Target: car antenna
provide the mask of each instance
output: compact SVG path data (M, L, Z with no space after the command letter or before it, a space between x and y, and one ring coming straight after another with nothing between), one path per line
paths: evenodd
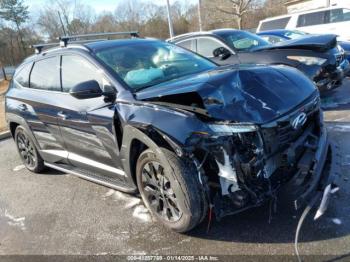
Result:
M67 35L63 22L61 16L60 11L58 11L58 14L62 28L64 35Z

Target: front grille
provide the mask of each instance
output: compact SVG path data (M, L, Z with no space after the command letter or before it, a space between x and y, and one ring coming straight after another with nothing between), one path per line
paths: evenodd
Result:
M262 126L262 134L264 142L265 149L268 155L272 155L277 152L281 152L288 147L301 136L308 127L314 124L315 128L319 127L319 103L314 102L316 99L305 106L286 117L280 119L275 121L275 125L271 126ZM306 113L307 118L306 122L299 128L294 128L292 124L293 120L302 112Z
M298 139L303 133L310 125L314 124L318 125L319 123L319 111L314 111L312 112L308 112L307 115L307 120L304 125L300 128L296 129L292 126L291 121L286 121L279 123L278 127L277 128L277 132L279 140L280 147L282 147L291 143Z

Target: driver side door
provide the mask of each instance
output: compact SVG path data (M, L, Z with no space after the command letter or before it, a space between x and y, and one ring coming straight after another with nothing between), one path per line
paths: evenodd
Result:
M117 140L114 131L114 115L115 113L114 104L105 100L103 96L95 98L83 99L78 99L70 95L69 92L73 87L87 81L96 80L99 84L101 89L104 90L104 86L110 85L107 79L101 72L98 67L84 57L79 55L62 55L61 78L63 91L66 95L64 106L58 115L60 128L68 153L68 160L74 166L114 180L124 180L124 173L121 169L121 162L119 158L119 154Z

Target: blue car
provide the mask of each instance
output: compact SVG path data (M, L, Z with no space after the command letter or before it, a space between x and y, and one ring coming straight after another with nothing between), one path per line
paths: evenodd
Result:
M264 31L256 34L263 38L269 42L274 44L277 43L288 40L296 39L304 36L308 34L307 33L300 31L295 30L291 30L279 29L280 30L276 30ZM350 62L350 42L344 42L339 42L339 45L344 49L347 60Z

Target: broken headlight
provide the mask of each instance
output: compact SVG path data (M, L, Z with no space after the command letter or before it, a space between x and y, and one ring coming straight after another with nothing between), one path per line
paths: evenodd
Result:
M230 135L236 133L243 133L254 132L258 130L258 128L256 125L247 123L248 124L233 124L217 123L213 123L215 124L210 124L208 125L211 130L215 133L219 135Z
M321 66L322 65L328 60L323 58L317 57L299 56L287 56L288 59L291 60L297 61L306 65L317 65Z

